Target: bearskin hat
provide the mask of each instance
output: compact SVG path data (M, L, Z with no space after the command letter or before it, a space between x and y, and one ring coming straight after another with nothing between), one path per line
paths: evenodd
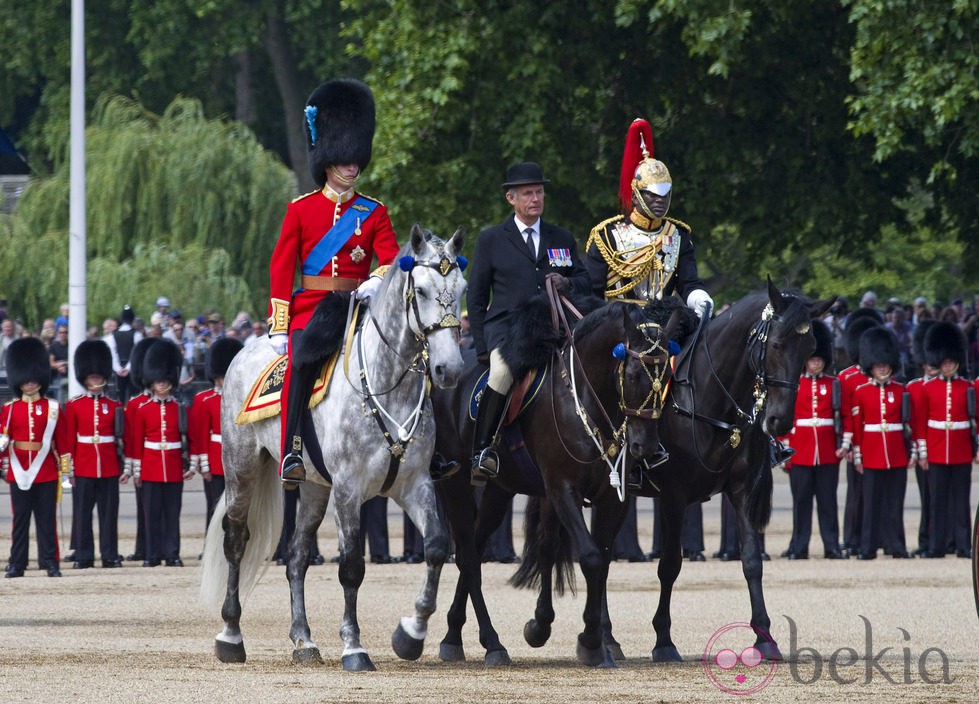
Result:
M368 86L354 79L335 79L323 83L312 92L307 101L305 127L308 149L308 160L313 180L321 188L326 184L326 167L341 164L358 164L361 170L365 170L371 159L372 144L375 128L375 107L373 95Z
M129 379L132 386L137 392L143 392L147 385L144 380L143 373L143 366L145 357L148 350L152 347L164 341L161 337L146 337L135 344L130 354L129 367L130 368Z
M86 379L89 375L101 375L107 382L111 379L113 371L111 351L108 345L100 339L83 341L77 347L74 354L74 376L83 387Z
M217 378L225 376L227 370L236 354L244 347L242 343L239 339L223 337L215 341L210 348L206 366L206 373L209 380L214 383Z
M876 316L869 316L863 315L851 320L852 316L847 318L844 330L844 348L852 364L859 364L860 337L869 329L882 326L882 321Z
M924 337L924 361L932 367L940 367L944 360L949 359L954 361L961 367L965 367L967 355L967 344L965 335L961 328L954 323L946 321L938 321L929 327Z
M920 366L926 363L924 344L925 337L928 331L933 325L937 323L937 320L929 318L919 321L914 330L912 337L911 355L912 361L916 366Z
M22 386L32 381L39 383L41 387L40 392L43 396L49 385L51 374L49 354L44 344L40 339L33 337L24 337L13 341L9 346L6 353L6 366L8 387L18 395Z
M824 362L826 371L832 370L834 364L833 347L833 336L828 326L823 322L819 320L812 320L812 329L817 344L812 356L821 358Z
M158 381L168 381L176 387L179 383L183 360L182 351L178 345L168 340L161 339L161 343L153 345L147 350L143 360L142 369L142 377L147 387Z
M861 335L859 343L859 364L862 372L870 377L872 368L876 364L889 364L893 374L897 374L900 370L901 365L899 348L897 339L893 332L882 326L874 326L867 330Z

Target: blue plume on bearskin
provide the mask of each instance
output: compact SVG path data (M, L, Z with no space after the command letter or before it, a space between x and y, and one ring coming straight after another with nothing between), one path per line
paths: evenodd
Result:
M370 162L375 125L375 107L373 95L368 86L354 79L334 79L323 83L312 92L307 101L307 107L316 107L315 111L307 111L307 121L304 121L307 139L309 165L314 182L321 188L326 184L325 171L328 166L344 164L358 164L362 172Z
M183 362L182 350L177 344L169 340L161 339L159 343L151 346L146 352L143 360L142 375L144 382L148 385L161 381L169 381L174 387L179 384L181 370Z
M44 394L50 384L51 370L49 354L44 344L40 339L33 337L15 339L9 346L6 353L7 384L14 393L20 393L20 387L32 381L40 384L41 388L40 393Z
M966 363L967 345L965 334L959 326L949 321L939 321L930 327L924 338L924 344L925 362L933 367L940 367L943 361L947 359L955 361L960 367L964 367Z
M235 338L224 337L215 341L210 348L206 364L206 376L213 384L218 377L224 377L234 357L243 347L243 343Z
M130 355L129 365L130 369L129 378L132 388L137 392L143 392L147 385L143 377L143 364L147 351L152 347L165 341L161 338L157 337L148 337L141 340L135 344Z
M870 376L872 367L877 364L889 364L893 374L899 373L901 367L899 347L897 339L893 332L882 326L873 326L861 335L859 346L859 365L864 374Z
M846 326L844 330L844 348L852 364L859 364L860 354L860 340L863 334L869 330L883 325L877 317L861 316L851 320L849 316L846 321Z
M828 326L820 320L812 320L812 329L817 344L812 356L821 358L824 362L826 371L828 372L833 369L834 362L833 349L833 335Z
M339 349L343 342L345 332L350 296L349 292L334 292L321 300L318 304L300 337L299 343L293 353L293 363L298 366L317 365L324 363Z
M86 377L93 375L100 375L107 381L111 380L113 372L111 351L109 347L102 339L82 341L76 348L73 360L74 374L77 381L84 387Z

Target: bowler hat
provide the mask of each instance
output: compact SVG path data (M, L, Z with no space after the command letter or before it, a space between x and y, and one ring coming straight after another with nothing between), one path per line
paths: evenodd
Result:
M550 182L544 178L542 170L539 164L532 162L523 162L512 165L507 171L506 176L506 180L502 185L505 190L515 186L537 184L546 184Z

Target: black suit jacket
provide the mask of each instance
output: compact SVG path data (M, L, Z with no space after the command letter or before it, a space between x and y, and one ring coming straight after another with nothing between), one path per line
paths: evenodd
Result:
M514 312L544 289L546 274L553 272L562 274L570 280L573 295L588 295L590 288L588 273L578 254L577 243L572 234L562 228L541 221L537 259L533 259L522 234L511 215L504 223L483 230L478 238L469 277L467 303L474 348L478 355L490 351L502 343ZM565 250L551 253L547 250Z

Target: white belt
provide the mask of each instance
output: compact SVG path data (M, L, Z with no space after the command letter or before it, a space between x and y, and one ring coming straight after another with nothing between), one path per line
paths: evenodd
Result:
M115 440L113 436L85 436L79 435L77 438L77 442L81 444L107 444L114 443Z
M144 448L155 450L169 450L182 449L182 442L166 442L144 441Z
M813 427L834 426L834 420L825 418L802 418L796 420L796 425L800 427Z
M961 430L970 428L970 421L941 421L928 419L928 427L930 428L942 430Z
M210 436L210 440L211 442L222 443L222 437L220 433L211 433Z
M882 424L868 424L863 426L864 432L898 432L903 430L903 426L901 424L893 423L884 423Z

